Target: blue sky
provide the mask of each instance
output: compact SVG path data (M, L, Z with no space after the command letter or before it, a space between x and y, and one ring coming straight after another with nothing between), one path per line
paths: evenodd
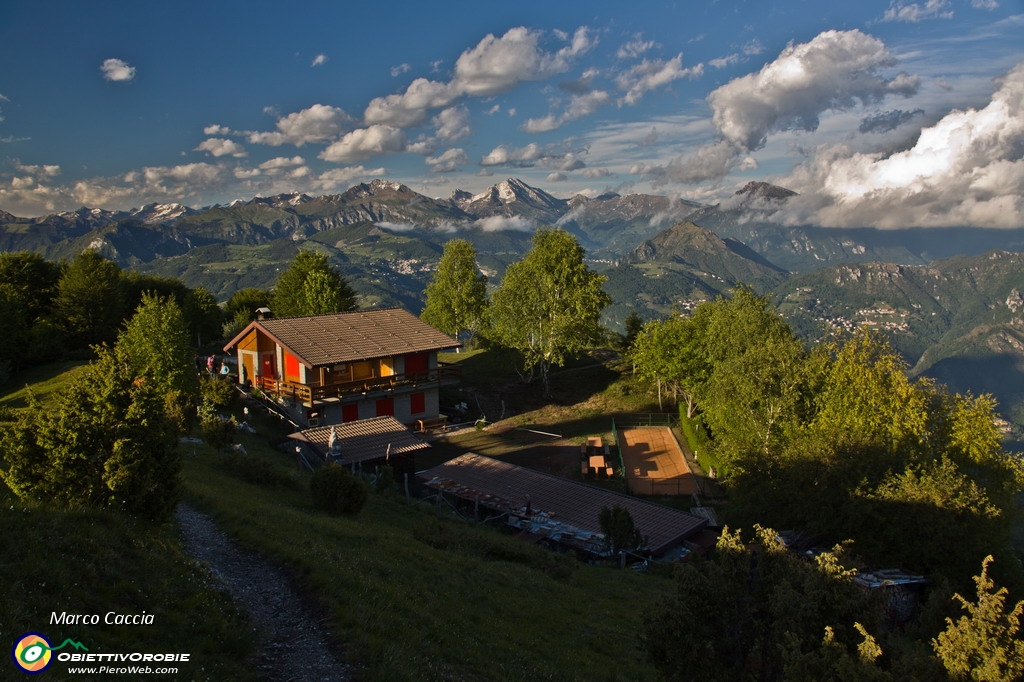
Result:
M776 2L534 2L365 3L236 1L183 2L8 0L0 10L0 209L25 217L87 206L122 210L153 202L178 202L195 207L287 192L330 194L379 176L401 182L426 195L444 197L456 189L477 192L512 175L561 197L605 192L666 194L699 201L722 201L750 179L775 182L800 192L775 219L834 226L1024 226L1024 0L940 0L824 3L800 0Z

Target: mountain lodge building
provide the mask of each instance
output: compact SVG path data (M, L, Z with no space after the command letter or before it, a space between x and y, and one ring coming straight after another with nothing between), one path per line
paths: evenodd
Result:
M224 346L225 352L237 355L239 371L238 382L260 389L288 413L296 423L308 427L336 424L389 415L410 427L435 422L439 414L439 388L459 384L461 367L438 362L438 352L460 348L462 344L402 309L390 308L303 317L257 319L251 323Z

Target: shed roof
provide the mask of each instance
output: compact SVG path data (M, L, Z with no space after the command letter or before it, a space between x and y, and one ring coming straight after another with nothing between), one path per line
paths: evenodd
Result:
M401 308L380 309L303 317L275 318L254 321L224 347L226 351L232 349L254 328L260 329L309 367L336 364L390 356L458 348L462 344Z
M517 510L526 507L528 495L530 509L535 513L543 513L566 524L591 533L600 534L599 514L602 508L618 505L629 511L639 532L647 538L649 549L655 554L661 554L704 527L705 520L688 513L595 486L514 465L495 459L470 453L420 473L427 485L472 500L478 496L490 500L489 507L499 503Z
M428 444L414 434L392 416L381 416L351 422L308 429L291 434L287 437L313 445L325 458L330 452L330 437L333 429L340 444L343 461L347 463L385 459L388 454L397 455L429 448Z

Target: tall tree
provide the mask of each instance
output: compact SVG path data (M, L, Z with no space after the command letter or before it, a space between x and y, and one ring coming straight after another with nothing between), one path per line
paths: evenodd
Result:
M545 396L550 394L549 371L551 367L560 365L569 357L598 341L602 336L600 313L610 302L610 298L601 286L606 278L588 269L584 261L584 250L572 235L559 228L542 228L534 234L532 247L523 259L509 266L499 288L493 295L489 319L494 340L523 354L526 371L539 370Z
M194 355L187 326L181 309L173 298L144 293L138 308L118 337L114 352L128 367L128 371L139 377L144 377L156 387L157 392L163 395L174 393L181 399L194 403L198 395L198 385L194 362Z
M24 350L28 336L29 326L25 311L21 304L20 296L14 287L4 282L0 282L0 319L4 319L4 332L0 337L0 383L5 383L9 378L12 372L21 365L25 355Z
M486 290L487 278L477 269L475 248L468 240L454 239L445 243L443 252L436 273L425 291L426 299L425 306L421 316L423 320L449 335L456 337L463 331L467 332L470 342L481 325L487 306Z
M72 346L83 347L113 340L122 322L130 312L124 278L120 267L93 251L84 251L76 256L66 267L58 285L58 292L54 302L54 319L62 325Z
M696 389L708 380L711 367L705 356L703 345L705 341L702 326L705 317L684 317L680 315L674 315L668 319L646 323L635 337L629 353L639 376L655 382L658 388L659 406L662 398L662 389L671 390L674 396L681 394L687 405L687 417L693 417L696 406Z
M249 287L238 290L226 301L224 308L224 316L223 337L231 338L257 317L256 310L263 307L269 307L273 295L267 290Z
M755 453L768 458L802 427L803 407L805 397L803 365L804 353L800 342L793 336L767 335L759 339L759 343L750 345L742 354L732 356L718 363L708 381L700 387L704 422L715 435L716 447L720 455L734 468L739 457Z
M188 291L179 303L188 328L190 340L198 347L215 339L221 338L224 313L213 294L201 286Z
M644 542L644 538L636 527L634 520L629 510L618 505L614 505L610 508L604 505L599 513L599 525L605 536L610 551L615 554L622 550L634 550L640 547Z
M9 285L8 296L16 300L23 309L26 322L31 326L39 318L48 313L53 300L57 292L57 286L62 274L60 265L46 260L41 255L26 251L0 253L0 284Z
M357 309L355 294L336 268L330 264L325 254L312 251L299 251L288 270L282 272L275 285L270 307L275 315L280 317L299 316L352 311ZM308 283L312 275L312 282Z
M816 395L817 411L813 426L837 437L847 434L868 439L892 452L923 454L926 446L929 421L929 394L924 384L916 384L907 378L905 362L878 333L863 328L841 344L834 342L830 344L834 358L829 367L821 391Z

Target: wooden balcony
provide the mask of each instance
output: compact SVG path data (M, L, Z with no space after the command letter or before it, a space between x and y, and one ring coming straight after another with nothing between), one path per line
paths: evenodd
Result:
M461 365L441 364L439 367L421 372L368 378L324 385L316 384L302 384L284 381L265 375L256 375L255 385L269 394L299 401L310 406L329 399L344 399L376 393L412 392L421 387L456 385L461 379Z

